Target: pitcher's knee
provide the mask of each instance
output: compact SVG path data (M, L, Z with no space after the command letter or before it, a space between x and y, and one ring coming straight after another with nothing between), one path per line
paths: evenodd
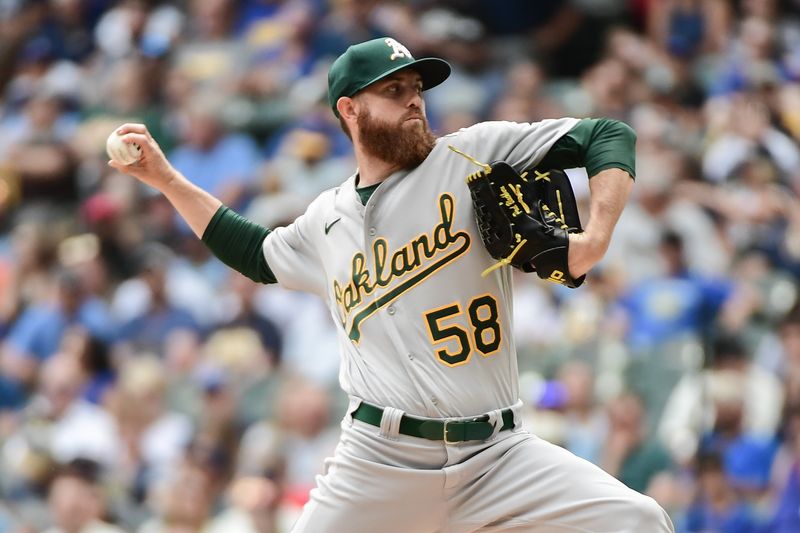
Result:
M646 531L656 533L674 533L674 529L670 519L666 512L653 498L643 495L639 495L633 502L633 511L638 519L635 522L639 525L635 531Z

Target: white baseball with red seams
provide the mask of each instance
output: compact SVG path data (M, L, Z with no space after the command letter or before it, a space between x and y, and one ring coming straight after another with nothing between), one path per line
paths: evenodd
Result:
M115 129L109 136L106 142L106 151L110 159L125 165L129 165L134 163L139 160L142 154L141 147L135 143L125 143Z

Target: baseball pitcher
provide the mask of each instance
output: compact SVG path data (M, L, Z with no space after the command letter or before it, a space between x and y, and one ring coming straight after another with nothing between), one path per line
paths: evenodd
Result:
M336 453L327 461L294 532L460 532L483 531L601 532L673 532L669 517L653 500L630 489L599 468L520 428L517 361L512 333L512 267L576 288L604 253L633 183L635 135L629 127L613 120L564 118L533 123L488 122L438 138L428 128L423 91L444 82L451 70L447 62L437 58L415 59L405 46L388 37L353 45L333 63L329 73L329 103L354 146L358 168L342 185L322 193L292 225L273 229L261 228L236 214L174 170L143 125L127 124L118 129L124 142L139 144L143 155L130 166L113 161L109 164L160 190L219 259L253 279L315 293L326 302L338 330L341 352L340 382L350 399ZM586 228L580 226L568 181L559 169L585 166L590 177L590 211Z

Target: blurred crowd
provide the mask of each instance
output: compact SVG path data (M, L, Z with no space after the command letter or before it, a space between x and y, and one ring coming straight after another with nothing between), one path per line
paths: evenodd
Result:
M316 297L250 282L214 259L161 195L106 166L105 138L119 123L145 122L177 169L252 220L271 228L292 221L318 193L345 180L355 169L351 149L326 103L327 66L352 43L391 34L419 56L442 55L454 66L450 80L425 94L432 128L441 135L483 120L533 121L564 116L618 118L638 132L636 185L605 258L581 289L572 291L515 273L515 325L527 428L601 466L633 488L653 496L671 515L679 532L800 532L800 0L121 0L0 0L0 532L287 532L335 445L347 400L338 389L337 341L329 313ZM586 172L570 170L578 198L587 206Z

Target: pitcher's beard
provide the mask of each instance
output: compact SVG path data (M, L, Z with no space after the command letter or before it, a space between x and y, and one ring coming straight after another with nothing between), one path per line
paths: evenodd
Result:
M358 117L359 137L365 151L372 156L404 169L418 166L429 154L435 145L436 137L430 129L427 120L423 117L420 123L402 121L399 125L395 125L375 119L371 115L368 110L364 110Z

